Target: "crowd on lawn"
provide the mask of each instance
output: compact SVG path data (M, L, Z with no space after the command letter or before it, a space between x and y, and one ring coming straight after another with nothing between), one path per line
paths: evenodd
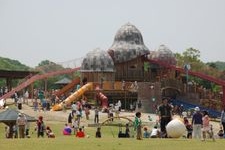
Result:
M80 123L82 117L85 117L86 120L89 120L90 110L94 111L93 123L97 124L96 133L96 138L102 138L101 127L97 125L99 125L99 112L102 111L108 114L110 121L114 121L113 119L114 113L117 118L119 116L121 109L121 103L119 100L116 105L108 108L100 109L100 107L96 107L92 108L90 104L89 105L85 99L77 102L75 102L71 105L71 109L65 126L62 130L63 135L74 135L79 138L88 137L88 134L84 132L85 127ZM136 112L134 117L133 124L126 124L125 129L125 133L118 132L118 137L124 137L129 138L134 136L130 134L131 128L135 131L137 140L140 140L144 138L169 138L166 129L166 125L172 120L174 113L174 107L169 103L167 98L163 98L161 104L157 107L158 114L158 118L155 122L154 126L151 130L150 127L142 125L142 113L138 111ZM220 129L218 133L214 133L213 127L210 121L210 117L206 111L201 111L197 106L193 114L190 119L188 116L182 115L184 124L186 126L187 134L183 137L188 138L194 138L204 140L211 138L215 141L215 137L224 138L225 120L225 110L223 110L221 114ZM25 115L19 112L16 124L13 128L14 138L29 138L30 136L29 132L30 126L29 122L27 122ZM37 137L44 137L45 135L49 138L55 138L55 135L50 126L45 125L43 117L39 116L38 121L37 119L35 130L37 133ZM10 128L6 127L5 129L6 133L6 138ZM152 119L149 115L149 121L152 121ZM68 111L66 108L62 111Z

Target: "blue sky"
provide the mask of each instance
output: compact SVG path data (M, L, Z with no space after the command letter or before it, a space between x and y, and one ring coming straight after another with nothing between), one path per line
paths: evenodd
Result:
M117 30L123 25L129 22L135 25L141 32L146 46L151 50L156 50L160 44L164 44L169 47L172 51L181 53L187 48L192 47L201 50L201 60L205 62L212 61L225 61L225 0L0 0L0 56L18 60L23 63L32 67L37 66L40 61L47 59L56 62L64 62L82 57L88 52L96 48L100 48L106 51L112 44Z

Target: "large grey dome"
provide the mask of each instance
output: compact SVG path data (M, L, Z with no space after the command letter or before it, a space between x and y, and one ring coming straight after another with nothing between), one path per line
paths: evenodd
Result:
M159 61L173 65L176 65L176 60L175 56L171 50L167 47L164 45L160 45L157 51L154 51L150 53L149 58L149 59Z
M112 59L109 54L105 51L101 50L98 48L96 49L95 49L86 54L86 56L83 60L81 67L81 72L114 72L114 64Z
M114 41L112 45L109 49L109 53L112 57L115 63L121 62L125 62L133 59L138 57L139 56L144 55L149 53L149 50L144 44L142 36L139 30L133 25L129 23L128 23L124 25L117 31L117 32L115 36Z

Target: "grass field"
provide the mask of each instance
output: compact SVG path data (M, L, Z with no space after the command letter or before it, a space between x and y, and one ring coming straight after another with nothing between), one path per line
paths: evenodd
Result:
M65 124L61 122L48 122L47 125L51 126L53 130L56 135L56 139L48 139L47 137L38 139L36 136L36 133L31 134L31 138L21 139L4 139L4 129L5 125L2 123L0 123L0 150L10 150L14 149L31 150L70 150L74 149L83 150L139 150L145 150L149 149L154 150L214 150L225 150L225 140L218 139L214 142L210 140L203 142L199 140L193 140L195 139L190 140L181 138L179 139L144 139L140 141L133 138L125 139L117 138L118 131L118 127L110 127L106 126L102 127L102 138L98 139L94 137L96 129L95 127L86 127L85 132L91 137L89 138L79 139L74 136L75 135L67 136L62 135L62 130ZM32 127L30 133L32 133L33 129Z

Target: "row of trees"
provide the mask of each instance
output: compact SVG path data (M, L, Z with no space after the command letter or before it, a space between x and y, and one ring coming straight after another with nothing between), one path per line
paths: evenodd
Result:
M55 63L48 60L41 61L35 68L32 68L20 63L20 62L16 60L12 60L7 58L4 58L0 57L0 69L3 70L11 70L30 71L36 71L40 73L41 74L67 69L60 65ZM69 75L61 75L52 77L47 79L47 84L49 89L53 89L57 88L57 85L53 84L57 81L65 77L69 78L70 79L75 76L80 76L80 74L76 72L76 73ZM36 81L34 84L34 88L43 88L45 83L44 82L43 80L39 80L41 81ZM6 85L6 80L4 79L0 79L0 87L5 87ZM13 80L13 87L17 86L20 82L20 80Z
M188 64L191 66L191 70L198 72L200 72L220 79L225 80L225 63L223 62L211 62L205 63L200 60L200 51L196 49L192 48L187 48L181 55L180 53L176 53L177 65L182 67L183 66L186 64ZM205 80L194 77L190 77L190 81L191 80L200 85L208 89L212 89L215 92L217 92L221 90L220 88L221 88L220 86L216 85L215 84ZM219 67L218 65L219 63ZM223 65L224 63L224 67Z

